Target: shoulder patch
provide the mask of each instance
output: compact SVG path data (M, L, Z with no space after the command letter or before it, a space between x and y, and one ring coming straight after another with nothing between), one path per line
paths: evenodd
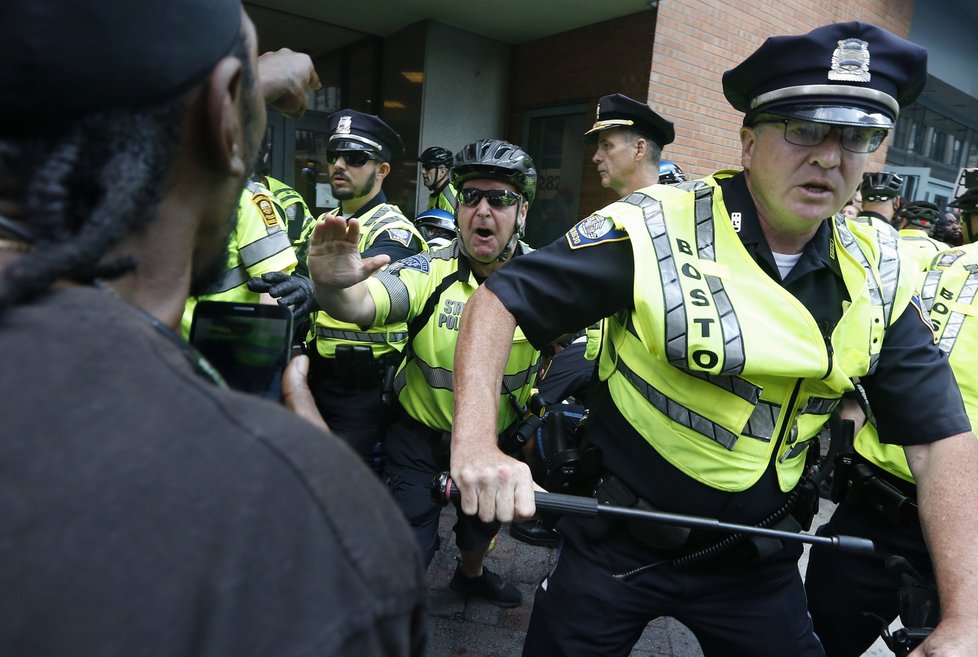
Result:
M263 193L253 194L252 200L258 209L267 228L277 227L279 222L270 196Z
M924 307L919 294L915 292L911 297L910 304L916 311L920 319L925 326L932 331L934 330L933 324L929 317L929 314Z
M419 271L423 273L428 274L430 270L430 260L427 258L420 255L413 255L398 261L392 265L392 273L399 269L410 269Z
M413 237L412 233L408 229L390 228L386 230L386 232L390 239L405 246L409 246Z
M623 230L615 228L614 223L610 218L596 214L594 214L582 220L566 233L566 238L571 249L576 249L595 245L607 242L620 241L628 239L627 233Z

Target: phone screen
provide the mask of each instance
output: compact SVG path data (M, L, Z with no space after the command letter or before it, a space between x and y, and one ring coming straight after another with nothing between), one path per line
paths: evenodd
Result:
M220 373L231 388L277 400L280 396L281 377L290 355L292 334L292 314L287 307L275 305L238 303L214 301L201 301L195 307L189 341Z

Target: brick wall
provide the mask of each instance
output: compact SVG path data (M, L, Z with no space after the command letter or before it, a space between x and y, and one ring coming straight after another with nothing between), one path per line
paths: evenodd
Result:
M688 173L698 177L720 168L740 166L740 146L738 134L742 116L730 107L722 94L721 79L723 72L739 63L771 35L805 33L818 26L834 22L857 20L873 23L906 38L909 31L915 0L752 0L745 2L706 0L661 0L658 9L648 97L653 108L676 123L677 139L666 150L664 157L676 161ZM885 160L886 150L885 146L871 156L867 170L879 170Z
M656 32L656 11L649 10L558 34L514 47L512 55L512 93L507 131L509 140L519 143L522 139L523 114L526 110L563 104L587 103L589 124L599 97L616 91L635 98L643 98L647 94L652 55L652 45ZM591 152L586 149L582 169L580 205L581 216L614 200L614 193L600 187L599 179L590 160Z

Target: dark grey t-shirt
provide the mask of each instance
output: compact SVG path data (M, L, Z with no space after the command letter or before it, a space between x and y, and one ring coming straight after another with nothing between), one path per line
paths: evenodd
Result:
M385 490L342 441L319 430L274 403L219 388L196 375L185 354L133 308L95 288L71 288L0 315L0 391L0 654L132 656L247 655L421 655L425 640L425 584L422 564L408 526Z

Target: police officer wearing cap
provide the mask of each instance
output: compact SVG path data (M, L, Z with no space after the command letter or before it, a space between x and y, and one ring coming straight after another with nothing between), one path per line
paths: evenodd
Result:
M444 147L434 146L424 150L419 159L423 184L430 192L427 205L427 210L438 209L454 214L457 204L457 192L450 179L450 175L453 159L453 153Z
M333 431L345 439L378 472L382 471L382 453L378 443L382 440L385 411L383 384L398 363L407 338L406 323L399 322L363 329L351 323L338 321L322 311L316 311L311 335L314 347L311 351L310 383L317 405ZM428 250L423 237L396 205L388 204L381 185L391 170L390 160L403 154L404 147L399 134L379 117L352 110L340 110L329 117L330 135L326 153L329 179L333 195L340 201L340 207L322 216L339 216L348 221L356 219L359 225L358 250L364 256L387 255L392 262ZM300 261L304 261L310 237L316 224L312 223L305 231L297 249Z
M919 484L921 513L934 557L947 619L928 641L974 647L978 638L972 603L978 593L978 555L973 548L978 510L978 448L951 372L932 340L931 327L913 305L912 268L901 267L893 229L847 220L838 212L856 189L867 160L893 126L899 110L919 95L926 79L926 50L873 25L853 22L824 26L804 35L773 37L722 78L725 96L745 117L740 133L743 171L724 171L678 186L657 185L641 189L582 220L565 237L495 272L467 303L455 358L456 421L452 444L452 476L461 489L463 511L503 521L530 516L536 511L529 468L494 448L492 390L515 326L539 347L600 317L610 317L597 367L603 398L592 402L587 438L602 454L604 472L594 494L601 501L784 528L809 525L817 498L805 469L814 438L857 376L878 413L882 438L902 445ZM626 655L650 619L675 616L694 632L706 657L824 655L807 613L804 588L797 569L800 545L650 525L593 523L567 518L558 526L566 538L557 565L537 590L524 655ZM925 409L911 402L923 393L935 401Z
M658 182L659 161L663 147L673 142L675 137L673 124L652 110L646 103L637 101L622 94L618 93L601 97L598 103L595 123L585 134L586 139L595 143L596 149L592 159L595 164L603 187L612 189L620 198L636 190Z

